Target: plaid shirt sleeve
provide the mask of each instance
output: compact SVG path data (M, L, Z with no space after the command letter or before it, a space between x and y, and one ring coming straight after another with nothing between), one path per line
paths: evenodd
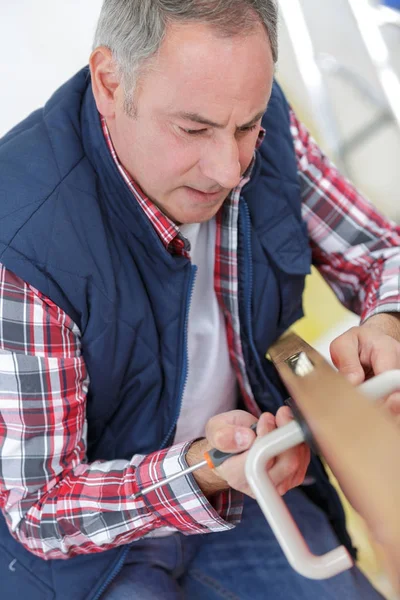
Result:
M0 265L0 504L11 533L26 549L45 559L67 558L74 555L98 552L131 542L162 527L188 534L204 533L229 529L240 519L241 502L233 502L229 492L217 495L213 506L205 499L191 474L153 492L144 498L131 499L138 490L186 467L185 456L189 443L179 444L146 456L136 455L130 460L98 461L88 464L86 457L86 427L85 404L89 381L81 351L80 331L68 316L47 298Z
M313 262L339 299L348 309L360 315L363 321L374 314L382 312L400 312L400 227L379 213L372 204L360 195L357 191L337 170L321 151L306 129L291 111L291 129L294 142L301 185L303 218L307 225L312 248Z

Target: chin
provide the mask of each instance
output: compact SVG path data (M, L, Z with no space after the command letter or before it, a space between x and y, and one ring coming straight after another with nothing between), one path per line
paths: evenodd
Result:
M159 204L160 208L171 220L177 224L185 224L205 222L213 218L222 206L229 193L228 191L223 192L213 197L198 194L191 191L181 189L177 195L173 198L171 197Z
M208 221L212 219L216 215L223 203L224 202L219 202L218 205L205 209L205 207L194 209L196 210L189 210L181 213L179 222L181 224L200 223Z

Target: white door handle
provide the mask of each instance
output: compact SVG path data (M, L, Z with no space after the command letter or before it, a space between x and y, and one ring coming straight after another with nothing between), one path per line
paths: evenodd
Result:
M304 576L313 579L322 579L330 577L352 567L353 561L345 547L341 546L321 556L317 556L311 553L301 533L282 498L271 481L266 471L265 466L270 459L278 455L286 450L304 442L304 434L299 424L294 421L289 424L278 429L255 441L249 453L246 463L246 477L267 520L290 564L298 572ZM359 390L368 398L376 400L400 389L400 370L392 370L371 379L359 386Z

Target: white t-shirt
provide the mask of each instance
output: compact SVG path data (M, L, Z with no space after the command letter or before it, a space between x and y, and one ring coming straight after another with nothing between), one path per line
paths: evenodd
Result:
M230 362L224 317L218 303L214 288L214 271L216 228L216 221L213 219L204 223L179 226L181 233L190 241L191 247L190 253L192 264L198 267L190 307L188 323L188 372L174 443L178 443L204 436L206 422L214 415L236 408L237 402L237 385L235 373ZM168 536L175 532L175 528L166 526L151 532L144 537L153 538Z
M188 375L174 442L177 443L204 436L205 426L210 417L237 407L237 382L234 370L230 362L224 317L218 302L214 288L214 274L216 227L216 220L214 218L206 222L180 226L181 234L188 239L191 245L190 255L192 263L198 267L190 307L188 323Z

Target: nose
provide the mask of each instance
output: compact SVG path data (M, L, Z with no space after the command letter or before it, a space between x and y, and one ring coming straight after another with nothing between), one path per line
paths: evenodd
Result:
M222 140L218 143L214 140L207 148L201 162L201 168L204 175L210 180L215 181L221 187L227 189L232 189L239 184L241 175L241 168L239 160L239 149L235 138Z

